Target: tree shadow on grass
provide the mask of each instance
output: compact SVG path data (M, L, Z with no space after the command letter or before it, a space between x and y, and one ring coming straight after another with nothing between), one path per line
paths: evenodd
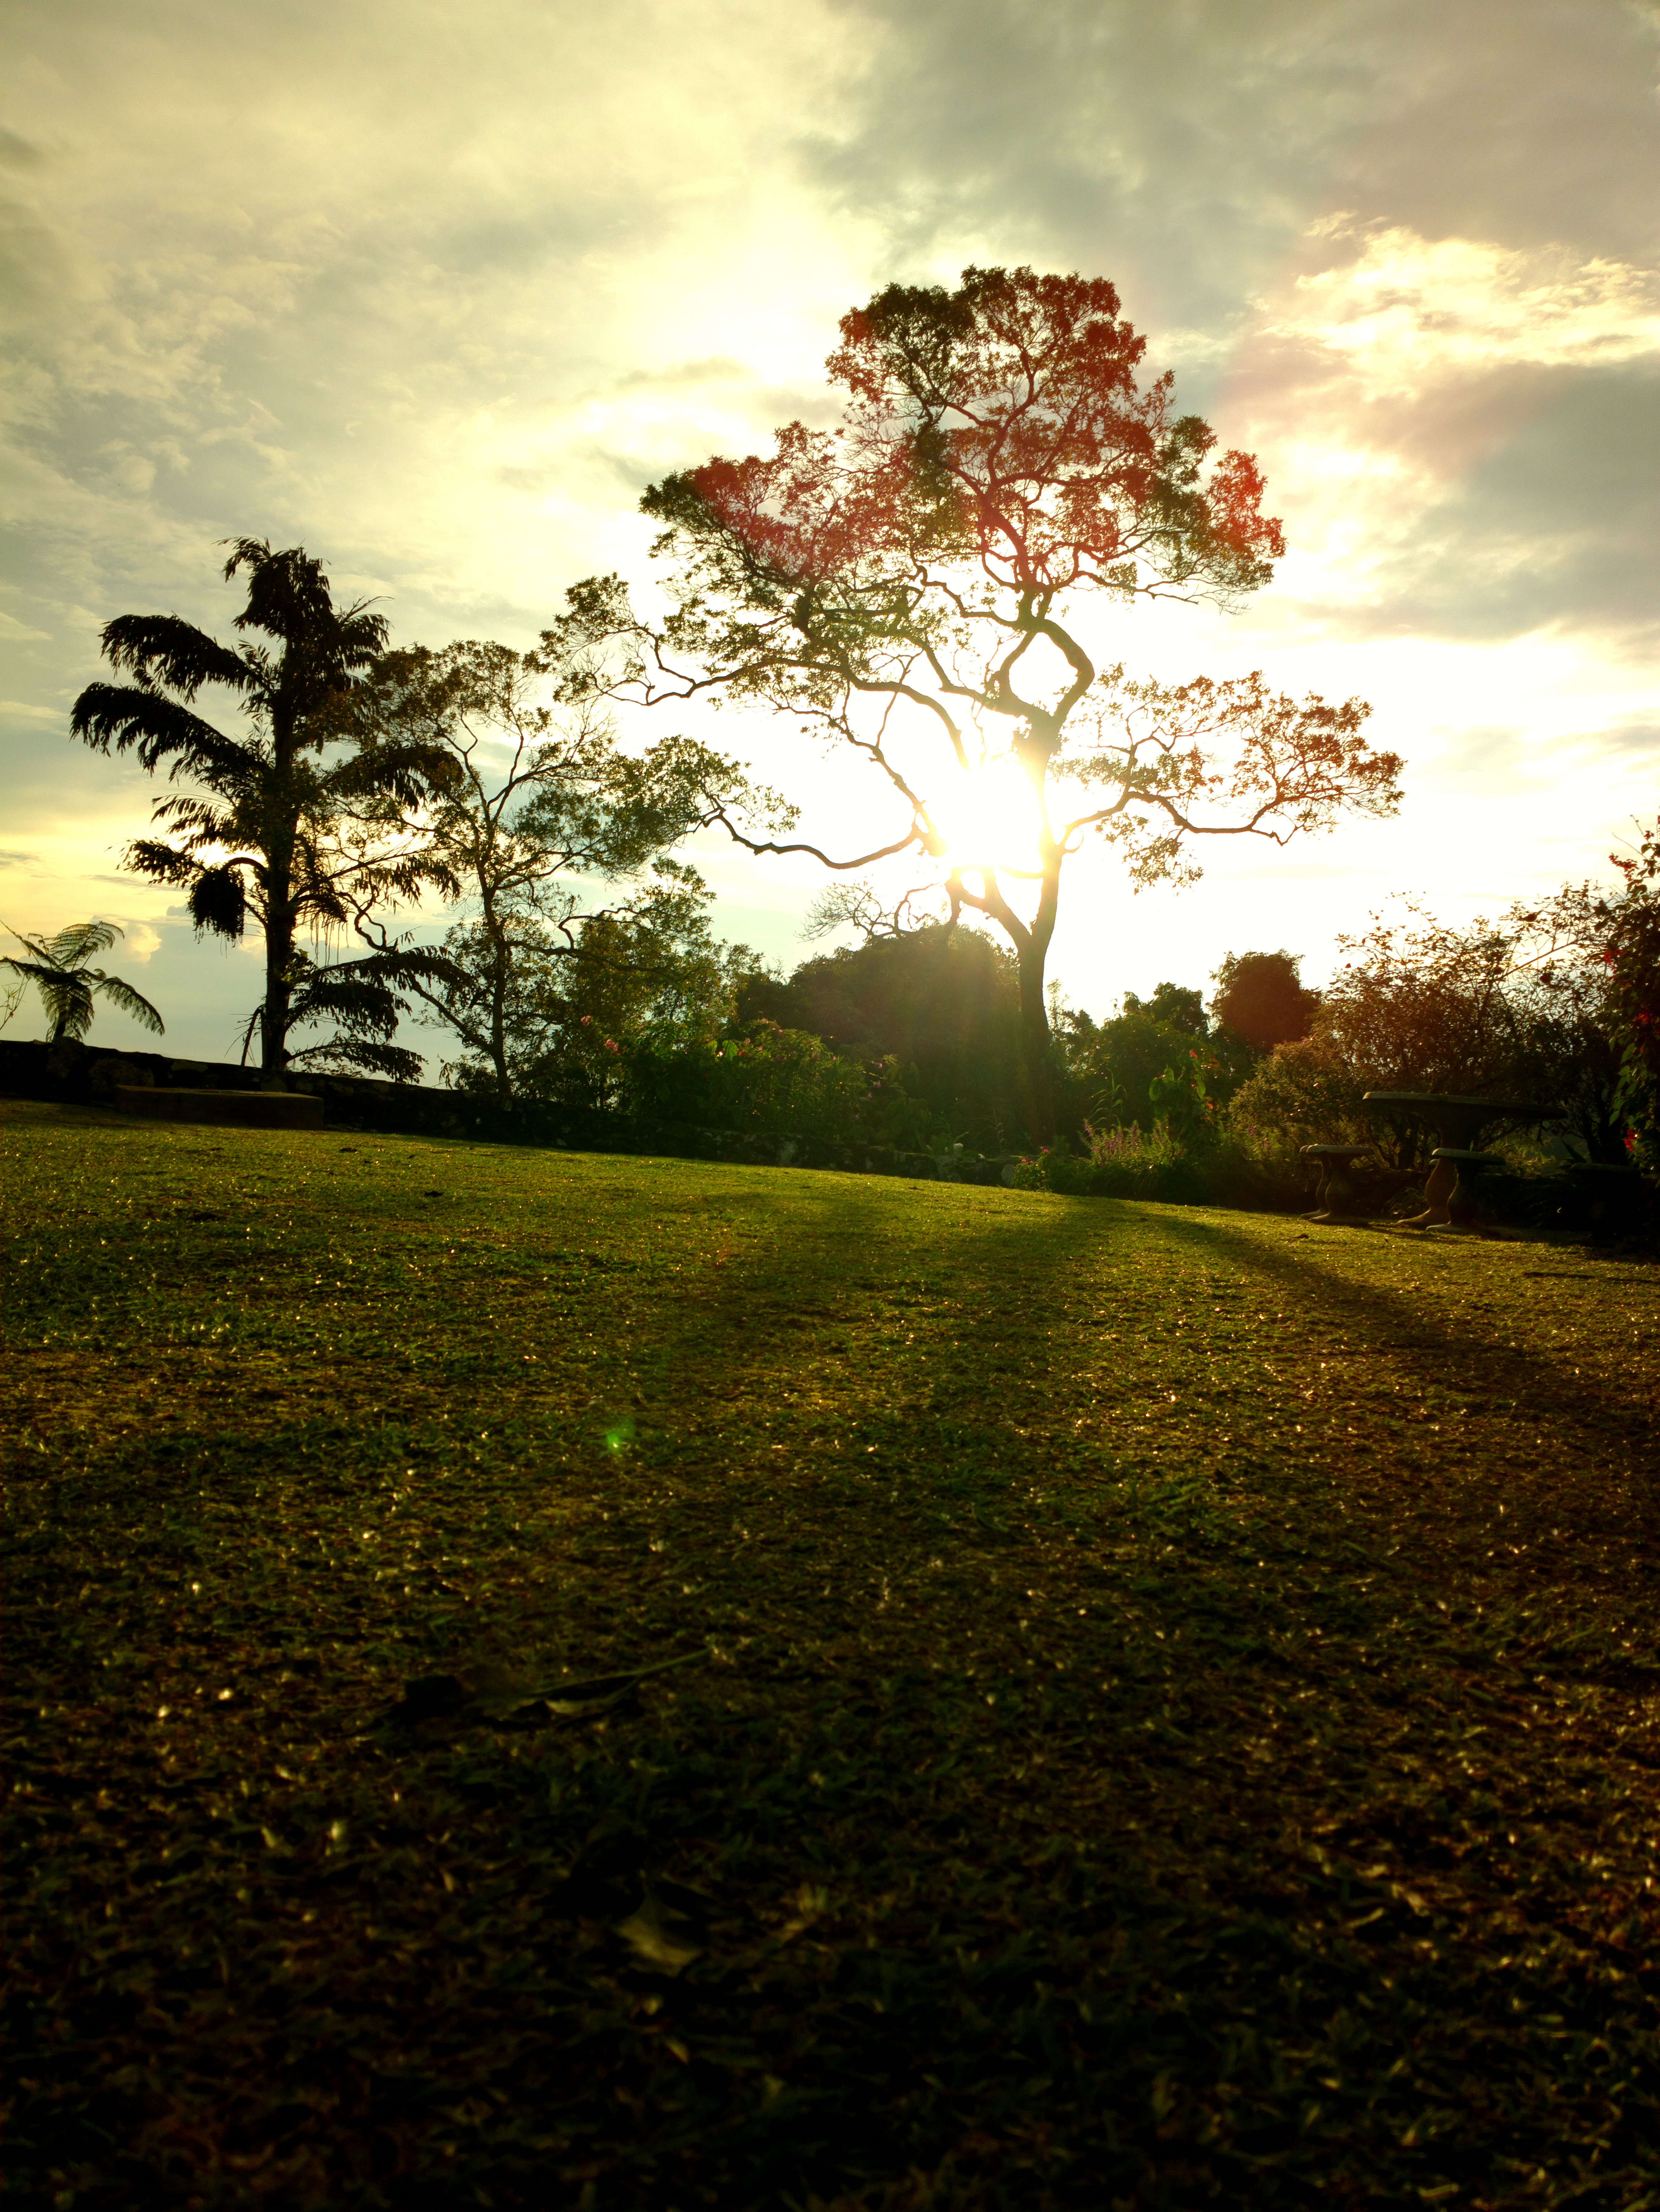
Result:
M1485 1516L1492 1486L1501 1480L1508 1495L1531 1498L1541 1518L1573 1514L1576 1534L1616 1538L1627 1550L1634 1534L1650 1541L1660 1528L1660 1455L1657 1455L1652 1411L1585 1387L1566 1366L1442 1311L1426 1311L1426 1299L1377 1282L1359 1282L1285 1248L1208 1220L1171 1213L1164 1224L1174 1243L1274 1281L1294 1298L1304 1316L1316 1310L1339 1327L1347 1322L1426 1384L1491 1404L1495 1401L1513 1416L1553 1433L1552 1446L1524 1469L1510 1459L1475 1483ZM1447 1485L1437 1495L1438 1511L1450 1516L1460 1493Z
M343 1644L360 1612L410 1632L466 1606L570 1657L687 1633L718 1642L721 1662L668 1676L612 1734L400 1741L362 1733L352 1683L277 1681L265 1711L236 1674L196 1671L167 1727L108 1697L98 1730L40 1717L40 1865L62 1869L37 1983L75 2033L27 2047L36 2167L85 2160L91 2204L158 2204L240 2186L245 2161L277 2202L603 2203L1051 2204L1441 2201L1450 2173L1479 2189L1494 2152L1543 2165L1572 2124L1623 2174L1636 2154L1592 2051L1635 2047L1633 1981L1594 1984L1573 1856L1614 1824L1596 1782L1553 1775L1544 1728L1511 1740L1467 1727L1483 1692L1435 1620L1435 1570L1409 1562L1373 1591L1337 1588L1360 1566L1313 1525L1294 1581L1212 1525L1188 1535L1152 1496L1107 1510L1104 1452L1045 1426L1083 1327L1066 1293L1116 1235L1134 1234L1137 1312L1162 1297L1164 1253L1283 1282L1318 1322L1333 1288L1239 1229L1098 1201L906 1215L887 1192L830 1184L796 1194L780 1233L643 1306L623 1269L599 1267L576 1350L498 1460L477 1425L398 1428L345 1358L301 1384L301 1414L100 1443L76 1477L121 1499L78 1547L119 1557L120 1519L156 1506L157 1620L200 1620L270 1502L274 1465L289 1469L295 1607L332 1591ZM458 1355L422 1404L481 1404L509 1389L520 1342L553 1351L528 1225L519 1285L455 1267L411 1311ZM705 1954L676 1978L643 1971L606 1914L554 1911L573 1866L684 1881L710 1903ZM405 1456L447 1529L488 1508L498 1517L437 1566L449 1591L387 1583L359 1485ZM1550 1789L1566 1866L1530 1904L1505 1869L1505 1832L1535 1820ZM93 2140L73 2134L90 2078L130 2081ZM1405 1334L1401 1299L1356 1297L1356 1326ZM503 1562L531 1549L550 1578L533 1591L508 1585ZM82 1571L66 1491L57 1565ZM90 1800L113 1784L119 1850ZM1093 1522L1076 1545L1070 1505L1087 1488ZM790 1665L790 1645L816 1639L823 1666ZM952 1270L978 1293L947 1310Z

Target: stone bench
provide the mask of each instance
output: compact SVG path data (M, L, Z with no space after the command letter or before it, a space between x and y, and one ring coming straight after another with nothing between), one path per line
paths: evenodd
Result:
M324 1122L323 1100L308 1093L119 1085L112 1090L112 1102L120 1112L141 1118L238 1126L283 1128L320 1128Z
M1301 1157L1314 1170L1317 1176L1315 1208L1303 1218L1316 1223L1363 1222L1368 1216L1352 1179L1354 1162L1372 1158L1370 1146L1316 1144L1301 1146Z

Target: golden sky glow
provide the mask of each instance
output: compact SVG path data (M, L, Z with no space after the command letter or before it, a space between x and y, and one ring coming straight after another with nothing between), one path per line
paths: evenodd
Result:
M1657 799L1660 493L1660 172L1654 11L1619 0L1475 0L1456 10L1408 0L1206 0L1171 10L1129 0L805 0L800 6L359 0L233 12L180 1L37 0L13 9L0 161L6 191L9 551L0 584L7 813L0 836L0 917L32 929L107 914L181 1050L222 1051L250 994L244 958L198 947L164 892L121 876L114 851L148 810L147 780L70 746L66 714L112 614L166 608L223 629L234 596L216 580L216 540L243 530L322 553L343 592L379 594L398 640L533 639L575 576L616 567L651 592L640 489L666 470L761 447L779 422L830 420L821 368L840 314L891 278L953 282L966 262L1025 262L1110 276L1182 398L1262 459L1292 547L1274 585L1237 614L1165 608L1091 617L1097 651L1165 679L1263 669L1278 687L1371 699L1373 740L1408 757L1404 815L1283 852L1219 845L1194 891L1128 896L1107 856L1072 864L1054 964L1072 999L1097 1011L1164 977L1202 984L1225 951L1286 945L1325 973L1335 936L1397 889L1461 915L1587 872ZM855 850L897 832L852 778L776 725L678 715L797 794L818 842ZM790 963L819 872L708 843L697 855L722 895L721 927ZM990 779L952 834L984 845L1012 819Z

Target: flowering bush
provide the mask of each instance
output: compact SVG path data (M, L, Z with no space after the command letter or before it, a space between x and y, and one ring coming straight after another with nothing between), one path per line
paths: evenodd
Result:
M1329 1034L1319 1034L1279 1046L1231 1100L1225 1121L1226 1137L1245 1157L1273 1174L1296 1175L1302 1145L1324 1142L1373 1143L1391 1132L1367 1112L1361 1102L1371 1080L1368 1071L1359 1069ZM1427 1142L1414 1122L1407 1119L1400 1139L1405 1146Z
M1098 1131L1085 1123L1086 1152L1081 1156L1059 1148L1047 1149L1020 1163L1014 1172L1015 1187L1048 1189L1067 1194L1151 1198L1178 1201L1195 1200L1204 1194L1203 1178L1199 1167L1164 1118L1145 1132L1134 1122Z
M1602 957L1609 981L1613 1039L1621 1055L1617 1103L1631 1126L1626 1139L1628 1154L1639 1165L1660 1170L1660 823L1643 833L1639 860L1614 859L1624 878L1623 891L1599 906L1599 918L1604 925Z

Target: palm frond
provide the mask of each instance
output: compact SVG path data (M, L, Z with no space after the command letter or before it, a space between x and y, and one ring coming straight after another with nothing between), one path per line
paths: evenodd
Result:
M222 809L198 794L180 793L156 802L151 817L159 823L169 823L177 830L189 832L185 841L188 850L198 850L208 843L230 847L244 841L239 836L238 810Z
M350 919L350 909L337 890L323 877L314 872L309 872L295 887L295 910L343 927Z
M17 941L27 947L38 961L51 963L52 957L49 944L39 936L18 931L12 926L0 923L1 927Z
M462 879L445 854L430 853L413 853L380 868L378 879L397 897L411 899L426 891L433 890L447 902L454 902L463 896Z
M116 670L131 672L147 689L162 685L188 702L207 683L220 683L239 690L247 690L258 678L241 654L175 616L133 616L118 617L105 626L100 640L105 657Z
M368 613L361 604L340 612L334 608L329 580L320 562L296 547L274 551L268 542L244 537L234 540L224 573L228 580L245 568L249 572L247 605L235 620L238 629L256 629L291 646L303 644L331 666L337 678L350 670L365 668L386 647L389 628L384 617Z
M319 1018L335 1018L357 1032L374 1031L389 1034L395 1029L401 1010L394 993L384 981L353 971L355 965L313 969L291 998L291 1017L296 1026Z
M142 994L122 979L91 970L88 978L92 988L154 1034L164 1034L165 1024L157 1010Z
M21 962L10 957L0 957L0 963L37 986L52 1026L51 1042L56 1042L66 1036L79 1039L90 1026L94 1011L90 990L82 974L43 963Z
M419 1054L400 1047L360 1037L344 1036L289 1053L289 1066L305 1066L321 1071L334 1067L400 1082L418 1082L424 1070L424 1061Z
M392 797L406 805L415 805L435 794L453 789L461 781L461 771L453 757L443 747L420 743L374 746L346 757L328 769L320 780L324 790L341 799L384 795Z
M454 988L465 988L470 980L463 969L437 948L407 948L390 951L372 957L386 979L394 984L417 979L450 985Z
M202 866L187 849L179 849L157 840L143 839L131 841L123 850L122 860L124 866L154 881L185 884L194 880Z
M41 962L22 961L12 956L0 956L0 967L9 969L20 976L40 985L43 990L58 988L69 980L63 970L57 966ZM34 941L24 939L33 946Z
M45 943L48 956L55 964L68 968L81 966L92 953L106 950L125 933L119 926L98 918L83 922L70 925Z
M144 688L97 683L87 686L76 699L71 714L71 732L99 750L123 752L136 745L140 765L152 773L163 760L174 760L173 773L193 773L211 783L222 777L234 776L246 766L246 746L224 735L181 704Z

